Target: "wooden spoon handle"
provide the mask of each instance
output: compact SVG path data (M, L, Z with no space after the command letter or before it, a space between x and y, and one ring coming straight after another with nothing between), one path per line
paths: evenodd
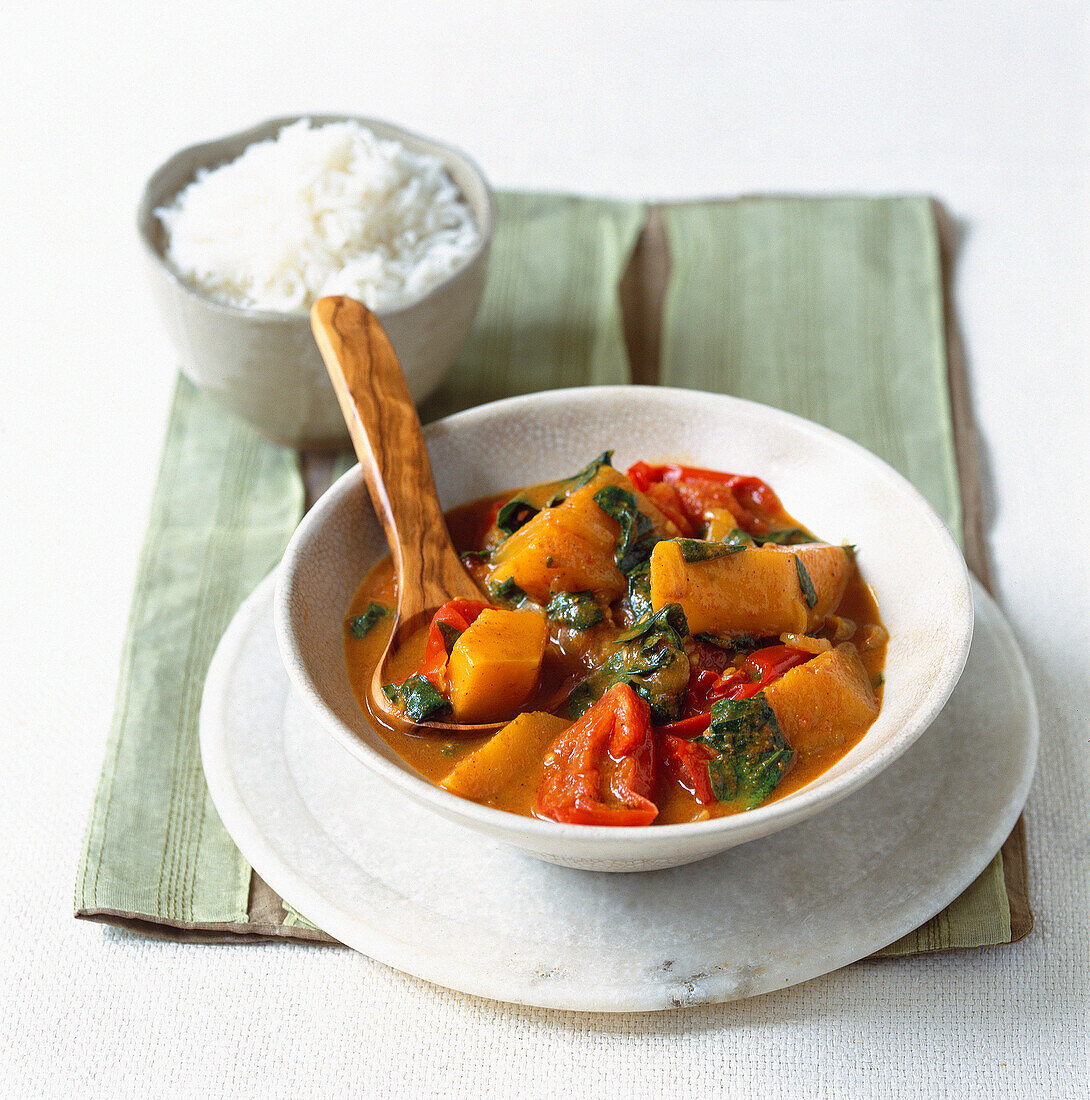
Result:
M357 300L336 295L318 300L311 309L311 326L338 398L377 513L385 531L397 569L400 615L402 625L419 612L431 609L453 597L480 598L481 594L462 566L447 531L419 421L394 349L375 315Z

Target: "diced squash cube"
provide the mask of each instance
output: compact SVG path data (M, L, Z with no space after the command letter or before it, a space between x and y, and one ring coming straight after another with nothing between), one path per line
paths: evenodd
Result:
M686 563L676 542L661 542L655 547L651 559L650 582L653 609L658 610L670 602L683 606L691 632L726 635L777 636L782 633L803 633L815 628L836 608L842 597L854 565L845 548L821 544L787 547L766 545L699 562ZM807 606L795 558L801 561L814 587L816 601L813 609Z
M615 549L620 526L595 503L594 495L607 485L618 485L632 492L660 535L669 536L677 533L674 526L651 501L636 491L626 477L611 467L601 467L588 484L574 491L557 507L542 510L499 546L493 555L494 569L491 579L496 585L510 579L532 598L542 604L547 603L552 593L591 591L609 603L626 591L626 581L615 563Z
M460 761L456 768L439 785L452 793L477 801L485 802L498 798L505 790L521 783L536 792L545 754L551 744L571 723L567 720L544 712L530 712L521 714L491 737L486 743Z
M602 466L586 485L574 491L557 507L542 510L498 547L493 556L494 568L491 579L496 585L510 579L533 599L545 604L552 593L591 591L608 603L626 592L627 584L615 562L615 550L620 531L619 525L598 506L593 496L607 485L616 485L633 493L640 510L648 516L656 533L663 538L676 537L678 529L647 496L639 492L625 476L610 466Z
M528 700L536 686L546 642L547 627L545 617L534 611L509 611L487 608L460 636L452 648L447 667L449 694L455 720L461 722L488 722L511 714Z
M790 670L765 689L764 693L785 737L794 749L800 753L817 752L857 739L877 717L879 709L870 680L853 645L845 643Z
M553 591L593 591L612 601L625 590L625 581L614 560L614 551L618 530L617 524L601 510L593 499L593 494L610 481L609 475L621 476L609 467L603 467L587 485L575 491L560 506L542 510L504 542L494 554L493 583L500 583L509 578L532 598L545 604Z

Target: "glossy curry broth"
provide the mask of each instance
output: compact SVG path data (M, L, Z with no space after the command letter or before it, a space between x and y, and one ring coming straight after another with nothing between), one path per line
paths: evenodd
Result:
M489 737L410 735L391 728L369 706L368 691L375 668L383 653L393 625L397 583L389 555L374 566L356 592L346 616L345 645L348 672L358 703L390 746L407 763L432 782L440 783L457 765L485 743ZM879 704L886 644L875 599L853 565L845 591L834 611L837 618L813 633L836 642L854 642ZM620 629L607 621L612 616L623 620L625 612L614 604L604 623L586 633L552 627L535 695L518 710L553 709L568 691L588 675L588 649L594 648L585 635L611 636ZM842 758L864 736L870 721L841 729L821 743L792 745L798 755L767 800L782 798L810 782ZM716 802L703 806L669 769L659 766L652 798L660 810L654 824L686 822L738 812L746 807L735 802ZM462 555L497 545L496 513L514 494L509 493L453 508L446 516L454 544ZM480 801L508 811L531 816L544 767L543 758L527 759L513 781L507 783L498 795ZM427 631L423 628L401 646L393 658L392 674L397 683L415 672L423 657ZM375 604L388 609L360 639L353 635L350 624ZM489 569L483 559L464 558L466 566L484 588ZM781 509L772 526L776 530L801 527Z

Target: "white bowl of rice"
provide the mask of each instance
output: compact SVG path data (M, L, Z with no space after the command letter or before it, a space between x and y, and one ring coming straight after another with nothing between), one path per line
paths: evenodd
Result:
M148 181L138 212L138 230L149 257L153 289L187 377L275 441L299 447L335 447L348 442L342 416L311 333L308 312L313 301L330 293L360 298L378 314L397 351L413 397L419 403L440 385L469 333L482 296L495 215L493 195L481 171L461 152L383 122L352 116L307 115L275 119L239 133L181 150L161 166Z

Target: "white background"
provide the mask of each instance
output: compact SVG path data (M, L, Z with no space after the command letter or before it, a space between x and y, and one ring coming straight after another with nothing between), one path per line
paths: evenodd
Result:
M0 412L0 780L5 818L0 834L0 1092L12 1095L456 1095L684 1094L1084 1096L1088 966L1087 623L1088 132L1088 26L1079 4L686 2L570 3L147 3L6 6L0 17L0 308L3 312ZM103 754L125 621L176 364L146 292L132 225L143 178L176 148L286 112L348 111L388 118L465 147L498 185L642 197L700 196L765 191L927 192L942 198L969 229L955 288L968 346L974 402L987 446L990 539L1000 596L1026 653L1042 707L1041 763L1027 811L1036 931L1019 946L859 966L757 1001L649 1017L596 1018L511 1008L444 992L343 951L291 946L181 947L74 922L69 913L80 840Z

